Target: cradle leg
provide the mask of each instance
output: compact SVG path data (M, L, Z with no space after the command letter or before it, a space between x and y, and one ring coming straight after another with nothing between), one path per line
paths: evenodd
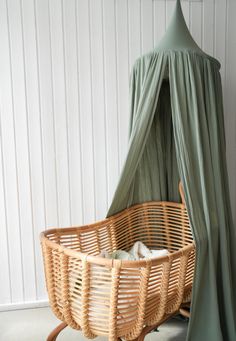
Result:
M159 326L159 323L158 325L150 326L145 327L140 335L134 340L132 341L144 341L145 338L147 334L148 334Z
M179 313L183 316L187 318L190 318L190 312L187 310L183 308L180 308Z
M184 304L180 307L179 312L180 314L186 318L190 318L190 308L191 302L189 302Z
M56 341L57 337L61 331L67 327L67 324L63 322L57 326L49 335L47 339L47 341Z

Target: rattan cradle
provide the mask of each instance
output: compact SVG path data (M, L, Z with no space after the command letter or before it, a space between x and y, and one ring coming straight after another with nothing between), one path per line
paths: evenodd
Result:
M43 253L47 287L51 308L57 317L64 322L49 336L48 340L56 340L57 334L67 325L82 331L87 338L93 338L99 335L107 336L110 341L117 340L121 338L128 340L143 340L146 332L150 330L178 312L182 304L190 300L194 270L195 250L186 209L185 203L161 202L148 202L143 204L135 205L115 215L95 224L80 227L53 229L41 233L41 241ZM120 249L128 250L138 239L151 248L163 248L168 249L170 255L159 258L136 261L104 259L96 256L103 250L113 251Z

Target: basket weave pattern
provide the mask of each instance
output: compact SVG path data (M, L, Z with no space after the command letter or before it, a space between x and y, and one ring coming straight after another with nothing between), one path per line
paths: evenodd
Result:
M81 330L87 338L93 338L99 335L108 336L110 341L116 340L121 337L127 340L132 340L138 337L145 326L155 325L178 311L182 303L190 300L194 270L195 252L187 211L184 204L165 202L150 202L136 205L100 222L82 227L54 229L48 230L41 234L41 240L44 260L47 288L52 309L57 317L75 329ZM129 250L136 241L142 241L149 249L168 249L169 255L157 258L134 261L105 259L97 256L103 249L112 252L119 249Z

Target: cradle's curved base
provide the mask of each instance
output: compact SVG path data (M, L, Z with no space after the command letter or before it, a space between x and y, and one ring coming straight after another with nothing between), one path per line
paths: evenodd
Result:
M141 334L134 340L132 341L144 341L146 335L158 328L159 326L170 318L170 316L168 316L168 317L164 319L157 324L156 325L148 326L144 327ZM56 341L57 337L60 333L61 331L67 327L67 324L63 322L57 326L50 334L47 339L47 341ZM184 316L189 317L190 317L190 313L186 310L183 308L178 311ZM122 341L122 339L118 338L117 341ZM189 314L188 316L184 315L188 313Z
M66 323L62 322L50 333L47 339L47 341L56 341L57 338L61 331L65 329L68 325ZM139 337L132 341L143 341L146 335L159 326L159 324L155 326L149 326L144 328L142 332L139 336ZM118 341L122 341L122 339L118 338Z
M57 337L60 333L61 331L67 327L67 324L63 322L59 324L49 335L47 339L47 341L56 341Z

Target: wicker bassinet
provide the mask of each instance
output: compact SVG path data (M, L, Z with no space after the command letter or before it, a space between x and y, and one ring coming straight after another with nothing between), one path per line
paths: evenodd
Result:
M133 206L115 215L95 224L80 227L53 229L42 232L41 238L44 260L47 288L51 307L56 316L64 322L63 328L68 325L75 329L81 330L86 337L93 338L99 335L108 336L110 341L119 339L134 340L142 333L144 328L151 329L178 312L182 304L190 300L194 269L195 251L186 208L184 203L162 202L149 202ZM120 249L129 250L136 241L141 241L151 249L168 249L169 255L159 258L136 261L106 259L96 256L103 250L113 251ZM54 336L47 340L56 340L55 332Z

